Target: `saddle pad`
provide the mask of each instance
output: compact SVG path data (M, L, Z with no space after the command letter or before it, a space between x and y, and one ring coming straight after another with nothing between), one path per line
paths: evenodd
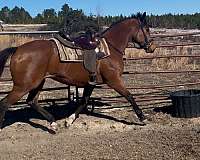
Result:
M51 38L50 40L54 42L55 42L56 46L57 46L58 52L61 62L83 62L83 55L84 51L80 49L76 49L68 47L64 45L58 40L55 38ZM108 57L110 55L110 51L106 41L104 38L99 39L100 42L98 47L95 49L98 59L100 59ZM105 55L101 56L98 56L98 53L102 53Z
M82 62L83 60L83 51L79 49L76 49L64 46L60 41L55 38L51 38L50 40L55 42L58 50L58 52L61 62Z

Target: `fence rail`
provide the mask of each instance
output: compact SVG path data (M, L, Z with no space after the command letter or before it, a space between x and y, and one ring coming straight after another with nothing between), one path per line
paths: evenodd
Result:
M166 89L171 88L187 86L200 85L200 82L194 82L192 83L188 83L172 85L159 85L161 86L156 85L140 86L131 87L127 87L127 89L144 90L154 90L154 91L142 93L143 94L134 94L136 97L136 101L140 103L145 103L143 105L155 104L166 103L170 103L170 101L166 95L167 91ZM185 57L190 58L200 58L200 55L168 55L166 56L149 56L145 57L129 58L124 58L126 61L151 59L172 58L181 58ZM179 73L199 73L200 71L200 70L184 70L180 71L147 71L139 72L127 71L123 73L127 75L134 74L159 74L168 73L172 74ZM192 33L170 34L155 34L151 35L151 37L156 39L157 38L176 37L181 36L200 35L200 32L194 32ZM59 32L60 31L36 31L32 32L0 32L0 35L6 35L25 34L55 34ZM158 48L171 47L187 46L191 46L200 45L200 43L198 42L194 42L192 43L184 43L174 44L158 45ZM70 86L66 86L68 87L63 87L45 88L41 91L50 91L67 89L68 90L68 99L70 99L71 94L70 91ZM117 103L121 102L123 103L127 102L125 100L113 99L110 97L107 98L103 97L98 100L102 100L106 102ZM59 101L65 101L67 98L59 98L57 99L51 99L41 100L38 102ZM10 78L0 78L0 82L7 82L13 80ZM104 86L98 86L95 88L104 89L112 89L103 85ZM2 91L4 92L0 92L0 94L5 94L9 93L6 91ZM16 104L22 104L26 102L21 101L23 102L19 102ZM166 92L162 94L159 93L164 92ZM159 94L160 95L155 95L155 94ZM133 47L129 47L127 48L131 48Z
M172 85L159 85L161 86L157 85L153 85L139 86L132 87L128 87L126 88L131 90L132 89L138 90L136 89L144 90L157 89L161 89L162 91L162 88L164 92L165 90L163 89L170 88L180 87L189 86L196 85L200 85L200 82L193 82L189 83L178 84ZM104 86L97 86L97 88L104 89L112 89L112 88Z
M151 38L161 38L174 37L186 36L195 35L200 35L200 32L193 32L191 33L183 33L169 34L151 34Z
M143 57L129 58L124 58L124 60L135 60L133 61L138 60L153 59L170 58L200 58L200 55L173 55L161 56L157 55L159 56L147 56Z
M126 71L122 73L124 74L129 75L132 74L136 74L134 75L139 74L164 74L162 73L168 74L183 73L200 73L200 70L183 70L179 71L139 71L141 72L137 71L132 72L134 71Z
M186 43L172 44L167 44L165 45L161 44L163 45L158 45L157 48L163 48L176 47L187 46L191 46L200 45L200 43L198 42L189 42L191 43Z
M6 35L21 34L52 34L59 33L59 31L53 30L51 31L4 31L0 32L0 35ZM151 34L151 38L160 38L175 37L185 36L196 35L200 35L200 32L193 32L191 33L184 33L168 34Z
M24 34L52 34L59 33L59 31L22 31L24 32L20 31L14 31L10 32L2 31L4 32L0 32L0 35L9 35Z

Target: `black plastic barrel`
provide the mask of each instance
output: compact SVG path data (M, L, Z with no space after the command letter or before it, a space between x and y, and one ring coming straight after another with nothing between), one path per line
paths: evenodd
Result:
M170 94L170 96L172 100L173 107L173 111L172 115L176 117L185 118L199 117L200 115L200 90L197 90L193 89L191 90L183 90L174 92Z

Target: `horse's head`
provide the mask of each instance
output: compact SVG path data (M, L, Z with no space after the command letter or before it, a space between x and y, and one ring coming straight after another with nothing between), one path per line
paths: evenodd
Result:
M156 46L150 38L150 30L146 20L146 13L145 11L143 15L139 14L136 16L138 28L137 26L135 31L135 28L133 32L133 33L130 38L130 41L134 43L136 48L140 49L144 49L147 53L153 53L156 48Z

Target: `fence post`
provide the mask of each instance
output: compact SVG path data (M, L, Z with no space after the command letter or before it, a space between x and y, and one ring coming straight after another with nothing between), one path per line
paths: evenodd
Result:
M76 85L76 102L80 101L79 100L79 89Z
M68 85L68 101L71 101L71 92L70 85Z

